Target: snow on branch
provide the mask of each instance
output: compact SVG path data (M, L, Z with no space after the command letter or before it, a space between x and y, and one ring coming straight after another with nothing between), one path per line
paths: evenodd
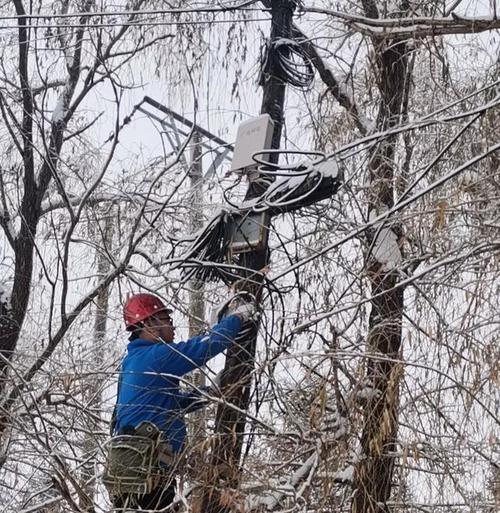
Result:
M66 113L66 109L65 105L68 101L66 99L68 95L67 91L66 94L62 94L58 99L52 115L52 122L55 123L59 123L63 121L65 117Z
M500 19L496 15L471 17L460 16L453 13L446 17L425 17L381 18L371 18L338 11L313 7L304 7L303 11L308 12L326 14L344 21L354 30L371 36L409 38L419 38L452 34L468 34L500 29Z
M382 265L381 269L387 272L395 269L402 263L402 256L399 244L399 237L389 225L379 224L375 220L390 209L385 205L378 211L372 210L369 216L369 220L375 222L376 232L370 250L370 256Z
M416 23L412 25L402 27L400 26L372 26L362 23L352 23L350 26L355 30L361 33L372 36L376 36L404 38L423 38L431 36L439 36L455 34L470 34L500 29L500 19L481 19L477 18L465 21L458 20L452 25L437 23L427 25Z
M286 497L295 496L300 485L309 478L316 468L319 461L319 454L316 449L312 454L291 476L287 482L281 485L277 485L275 491L257 496L253 495L249 496L247 500L247 510L251 511L263 507L268 511L274 510Z

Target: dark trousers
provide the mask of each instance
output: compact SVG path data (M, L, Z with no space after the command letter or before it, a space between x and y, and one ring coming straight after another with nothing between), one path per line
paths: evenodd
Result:
M176 480L167 482L164 486L159 486L147 494L127 494L119 496L113 498L113 502L114 508L124 510L161 510L166 508L172 504L175 496Z

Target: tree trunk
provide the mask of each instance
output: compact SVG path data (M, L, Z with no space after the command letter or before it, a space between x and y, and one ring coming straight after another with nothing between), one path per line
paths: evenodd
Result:
M371 285L372 302L366 346L367 356L366 383L373 391L364 408L360 458L355 468L352 513L378 513L389 511L386 503L391 494L398 423L398 391L403 366L394 362L400 357L403 303L403 289L397 287L399 279L398 272L377 259L373 251L381 230L374 229L368 236L367 268ZM407 66L407 49L405 40L386 40L374 39L380 99L377 123L377 130L383 131L397 124L403 114L405 83L408 79ZM394 205L395 159L396 137L390 137L381 142L373 151L369 163L369 214L379 215ZM397 221L391 220L390 229L400 240L401 230ZM373 14L371 2L367 15Z

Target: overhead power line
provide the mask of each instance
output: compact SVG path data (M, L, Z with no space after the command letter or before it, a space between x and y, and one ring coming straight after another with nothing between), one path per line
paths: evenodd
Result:
M237 10L241 10L246 7L251 5L257 3L257 0L247 0L236 5L231 6L205 7L186 9L165 9L143 10L106 11L90 12L61 13L47 14L28 14L22 15L0 16L0 20L15 20L28 19L32 20L39 19L47 20L50 19L73 18L83 18L109 16L129 16L170 14L211 13L222 13ZM262 11L268 9L261 8L259 9L252 9L252 11Z
M204 24L244 23L264 21L268 21L269 18L258 18L248 19L213 20L185 21L169 22L171 21L158 22L154 22L142 20L117 22L101 23L65 24L38 24L24 25L25 28L33 29L64 28L73 29L80 28L91 28L95 29L127 26L142 27L169 26L199 25ZM0 30L17 30L19 26L15 25L0 25Z

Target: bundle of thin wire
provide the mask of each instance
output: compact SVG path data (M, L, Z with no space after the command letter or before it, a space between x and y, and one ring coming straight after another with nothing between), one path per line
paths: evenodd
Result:
M234 282L244 270L239 265L237 254L230 257L229 250L236 222L233 214L242 214L250 212L267 212L272 215L289 212L332 196L341 184L341 176L336 161L327 160L323 152L311 152L284 150L265 150L252 156L258 165L259 177L266 182L267 188L260 196L243 202L239 205L228 203L234 208L234 212L223 210L213 218L196 237L183 257L182 266L184 277L188 279L195 277L204 281L222 281L227 284ZM291 154L311 157L308 161L291 164L272 164L267 161L270 153Z
M191 244L188 250L183 256L183 263L178 267L182 267L184 279L197 278L204 281L214 281L221 280L226 283L230 283L235 280L234 274L227 264L226 259L230 242L230 225L232 221L230 214L226 211L222 211L214 217L210 221L197 236Z
M337 160L327 159L324 153L315 151L273 150L266 150L254 154L253 158L258 166L259 178L265 186L265 191L258 197L242 203L238 206L230 205L242 211L267 212L272 215L293 211L321 200L332 196L337 190L342 182L341 173ZM299 155L309 159L289 164L280 164L268 162L270 153L283 155Z
M285 38L277 38L268 43L265 53L262 60L261 84L271 74L271 70L282 80L291 86L300 89L309 89L313 83L314 77L314 69L309 59L305 54L300 44L291 39Z

